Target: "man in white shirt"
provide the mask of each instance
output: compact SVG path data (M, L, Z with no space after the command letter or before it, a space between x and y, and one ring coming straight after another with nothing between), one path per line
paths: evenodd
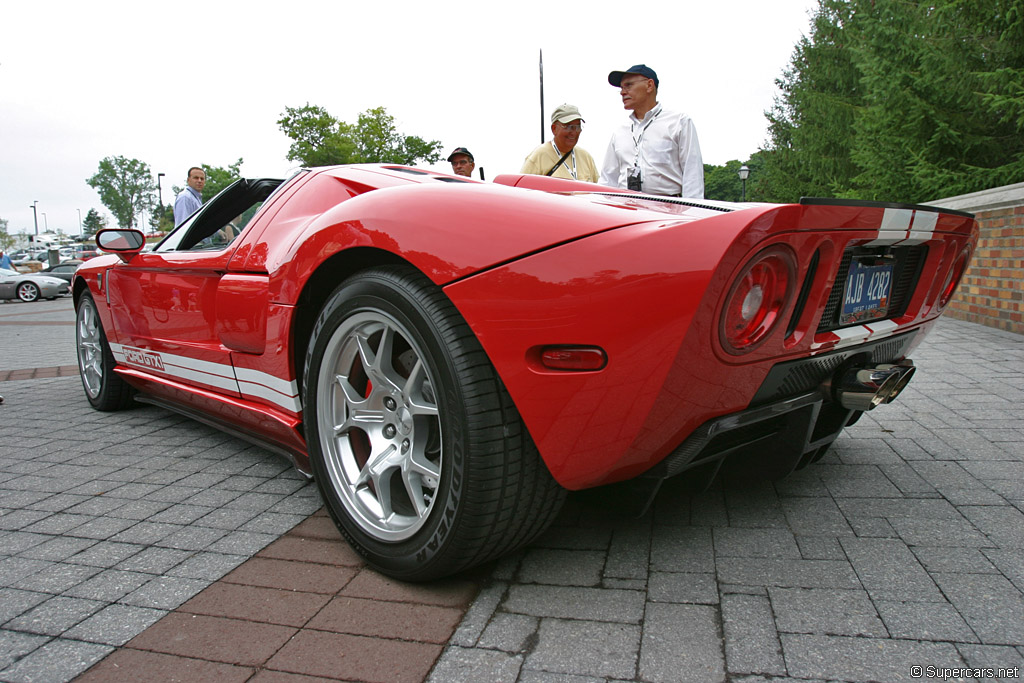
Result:
M659 81L655 71L640 63L624 71L612 71L607 78L610 84L619 88L624 108L631 111L629 122L613 132L601 171L601 183L609 186L639 191L649 194L702 199L704 194L703 164L695 126L689 116L663 109L657 98Z
M187 185L176 197L173 210L175 226L179 225L193 213L202 206L202 193L206 180L206 175L203 169L199 167L193 167L188 170Z

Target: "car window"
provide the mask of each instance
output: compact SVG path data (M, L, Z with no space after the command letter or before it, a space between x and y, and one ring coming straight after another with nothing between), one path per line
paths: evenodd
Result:
M241 179L226 188L168 235L154 250L158 252L179 251L222 250L234 242L257 213L265 201L283 181L275 179Z

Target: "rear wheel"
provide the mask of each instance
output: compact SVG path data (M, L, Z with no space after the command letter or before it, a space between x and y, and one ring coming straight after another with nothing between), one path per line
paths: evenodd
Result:
M499 378L473 334L446 296L414 269L397 267L367 271L344 282L332 295L316 321L307 357L304 388L306 433L314 475L332 518L355 549L380 571L405 580L424 580L443 576L497 557L529 542L552 522L566 494L549 474Z
M24 302L33 302L40 298L40 289L36 284L29 282L22 282L17 287L17 295L20 300Z
M128 407L132 401L132 389L113 370L115 362L104 332L95 302L89 292L84 292L79 299L76 317L76 335L78 362L80 374L87 398L92 406L100 411L116 411Z

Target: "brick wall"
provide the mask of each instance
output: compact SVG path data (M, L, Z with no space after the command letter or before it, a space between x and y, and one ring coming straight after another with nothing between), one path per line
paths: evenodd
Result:
M1024 182L1014 185L928 202L929 205L962 210L974 213L979 223L980 230L979 241L970 266L961 283L957 293L943 315L1017 333L1024 334Z

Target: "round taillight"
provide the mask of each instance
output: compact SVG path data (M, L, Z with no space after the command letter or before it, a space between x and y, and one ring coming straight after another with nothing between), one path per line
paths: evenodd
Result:
M966 269L969 258L969 253L965 250L959 256L947 276L942 289L939 300L939 309L943 308L948 304L956 290Z
M719 332L722 346L729 353L739 355L750 352L766 340L779 322L793 295L796 276L795 256L786 248L778 245L761 251L746 264L732 284L725 300L720 319Z

